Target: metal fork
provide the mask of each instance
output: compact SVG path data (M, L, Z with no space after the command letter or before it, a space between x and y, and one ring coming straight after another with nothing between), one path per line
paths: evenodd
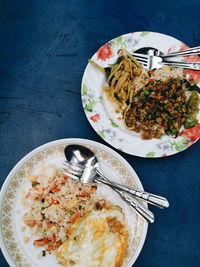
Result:
M154 51L153 50L149 50L148 54L133 53L133 55L144 68L149 69L158 69L163 67L164 66L170 66L179 67L187 69L200 70L200 62L189 62L169 61L164 61L165 57L171 57L180 56L184 55L185 56L197 54L197 52L198 50L200 54L200 49L199 47L194 49L189 49L182 51L175 52L158 56L154 55Z
M190 48L180 51L172 52L167 54L159 53L158 55L162 57L163 58L171 57L180 56L185 56L196 55L200 54L200 46L196 47Z
M139 214L149 223L153 223L155 219L154 216L154 214L144 206L132 196L130 194L118 189L112 187L112 189L116 191L127 204L129 205ZM64 174L80 182L82 175L87 173L87 168L81 165L74 164L70 162L66 161L63 164L62 169L61 167L63 174Z

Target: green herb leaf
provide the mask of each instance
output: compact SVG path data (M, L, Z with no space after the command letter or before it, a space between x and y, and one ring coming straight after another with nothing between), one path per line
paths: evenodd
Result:
M80 206L79 204L79 210L83 209L82 208L81 204Z
M42 254L43 257L46 256L46 250L45 252L43 249Z
M45 214L41 213L43 221L44 220L46 219Z
M72 210L68 210L68 213L71 215L75 214L74 213L74 211Z
M118 64L122 61L124 57L122 56L118 57L118 58L116 62L116 64Z
M33 184L32 182L32 187L34 187L38 185L39 184L41 183L35 182Z
M145 100L147 98L143 97L139 97L140 100Z
M186 121L184 125L185 129L186 129L190 128L196 125L196 122L194 121L191 122L187 121L187 123Z
M172 134L171 129L166 129L165 132L167 135L171 135Z
M177 130L175 129L171 129L171 134L176 134L177 132Z
M109 67L108 67L104 68L104 69L106 73L106 77L109 77L111 70L111 68Z
M122 103L122 101L115 92L114 95L114 96L116 100Z
M168 120L168 125L171 126L173 122L173 121L170 117Z
M197 124L193 121L191 122L190 123L190 127L192 127L196 125Z
M187 120L184 124L185 129L189 128L190 126L190 124Z
M42 207L41 210L44 210L45 208L46 207Z
M144 94L147 95L151 94L150 93L150 91L148 90L144 90Z

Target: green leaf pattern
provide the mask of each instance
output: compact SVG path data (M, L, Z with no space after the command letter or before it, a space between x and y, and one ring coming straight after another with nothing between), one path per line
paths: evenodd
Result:
M143 37L149 34L149 32L143 32L139 35L142 37Z
M106 138L104 131L103 129L102 131L98 131L99 136L104 139Z
M109 119L111 123L111 126L116 128L119 127L112 119Z
M81 90L81 93L82 97L86 97L84 98L88 100L86 100L87 102L86 104L85 102L84 109L85 110L89 112L93 112L93 109L96 104L101 100L101 95L100 97L96 99L92 99L92 98L93 97L89 96L89 92L91 92L91 90L92 89L88 88L84 83Z
M84 83L81 90L81 95L83 96L87 95L88 89L86 85Z
M114 41L112 41L109 43L112 49L115 49L117 47L123 47L127 48L127 45L125 41L124 36L120 36L116 38L115 37Z
M187 144L189 140L183 135L182 139L178 141L168 142L171 144L172 150L178 151L179 152L187 148Z
M98 103L98 100L94 100L90 102L83 108L87 111L90 112L94 111L93 110L94 105Z
M150 157L155 157L156 152L149 152L146 154L146 157L152 158Z

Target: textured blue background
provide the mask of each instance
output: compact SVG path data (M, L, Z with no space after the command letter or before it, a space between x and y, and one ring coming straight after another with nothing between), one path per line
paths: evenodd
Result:
M0 128L0 184L1 186L12 167L25 155L33 149L47 142L62 138L73 137L87 138L104 143L90 126L83 112L80 97L80 90L81 78L88 59L99 47L109 40L122 34L135 31L154 31L168 34L192 46L200 45L200 22L199 18L200 0L175 0L162 1L158 0L113 1L93 0L32 0L16 1L0 0ZM171 157L156 159L143 159L121 153L136 170L146 190L154 192L168 197L171 205L169 209L162 211L152 207L156 217L156 222L150 226L144 247L134 267L200 267L200 232L199 228L200 222L200 198L199 155L200 142L198 142L187 150ZM2 254L0 254L0 266L8 266Z

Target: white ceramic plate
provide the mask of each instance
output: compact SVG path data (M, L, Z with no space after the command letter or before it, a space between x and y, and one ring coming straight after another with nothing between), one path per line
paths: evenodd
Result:
M125 128L122 122L117 119L122 116L114 111L113 106L107 99L101 88L106 85L105 75L89 63L85 70L82 81L82 102L85 113L91 125L98 134L107 142L114 147L129 154L142 157L161 157L175 154L186 149L200 137L200 125L184 130L184 135L175 138L168 136L163 136L159 139L142 140L138 134ZM103 67L107 67L111 64L115 63L118 56L118 52L121 47L125 47L129 51L134 51L143 47L153 47L158 49L165 53L173 51L183 50L189 47L175 38L163 34L151 32L135 32L120 36L110 41L103 46L92 56L92 60L96 62ZM187 70L186 73L188 79L193 79L200 82L200 71ZM184 61L200 61L200 57L195 56L185 57L180 59ZM200 121L200 111L198 115L199 123Z
M41 250L33 246L32 242L34 238L25 244L22 237L28 236L28 228L23 232L20 231L23 224L21 219L24 212L24 208L21 204L20 197L20 193L22 189L27 189L30 185L27 176L35 172L43 166L50 163L55 163L59 168L64 160L64 149L67 144L80 144L88 147L94 151L100 162L100 166L105 174L112 180L124 183L135 187L139 189L143 189L142 185L137 175L130 165L118 154L111 149L103 145L93 141L81 139L63 139L51 142L37 148L25 156L12 170L5 181L1 190L0 201L0 243L2 251L6 259L10 266L37 267L51 267L62 266L57 263L54 255L48 255L39 259L38 255ZM105 198L122 207L123 211L125 214L129 229L129 241L128 254L124 261L123 266L127 266L131 267L137 258L141 250L144 243L147 231L147 223L129 207L126 203L122 201L118 194L111 189L104 185L99 185L97 191L104 195Z

